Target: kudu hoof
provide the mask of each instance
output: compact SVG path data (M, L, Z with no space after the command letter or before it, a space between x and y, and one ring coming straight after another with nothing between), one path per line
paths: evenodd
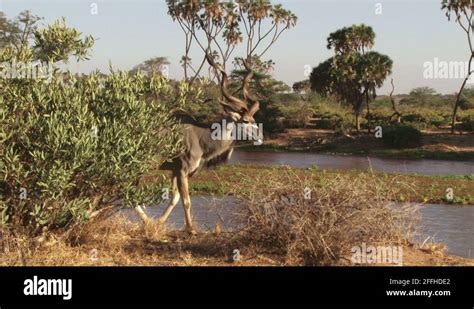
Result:
M191 236L196 236L198 234L194 228L186 228L186 232Z

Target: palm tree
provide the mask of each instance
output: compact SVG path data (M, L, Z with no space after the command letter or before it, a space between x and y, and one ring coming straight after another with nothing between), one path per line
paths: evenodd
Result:
M341 100L352 105L355 115L355 128L360 132L360 115L364 101L366 102L367 106L369 121L370 123L370 101L376 97L376 89L381 87L384 81L391 72L393 62L388 56L369 50L373 47L375 39L375 33L371 27L363 24L343 28L334 32L329 35L327 47L334 50L335 55L324 62L314 69L310 78L312 90L316 91L324 96L329 94L334 95Z

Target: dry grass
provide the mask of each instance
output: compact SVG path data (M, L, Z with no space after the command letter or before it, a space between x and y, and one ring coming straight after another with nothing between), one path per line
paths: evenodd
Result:
M373 175L368 174L354 179L344 175L330 178L322 176L316 179L303 177L288 169L277 174L271 173L254 178L243 179L244 185L234 193L246 201L245 215L248 219L248 226L243 232L247 243L275 250L277 254L285 256L287 264L322 265L343 264L353 246L359 246L363 243L388 246L406 245L412 242L417 216L414 207L391 206L395 194L390 183L382 181Z
M16 235L3 230L0 235L0 265L45 266L87 266L92 265L96 266L121 265L166 266L217 265L232 265L230 258L233 250L231 244L232 235L228 233L221 233L217 236L212 234L202 234L196 237L189 237L187 233L179 231L167 231L156 222L151 221L146 224L132 222L121 216L116 215L102 220L96 220L77 226L66 232L59 231L42 236L32 238Z

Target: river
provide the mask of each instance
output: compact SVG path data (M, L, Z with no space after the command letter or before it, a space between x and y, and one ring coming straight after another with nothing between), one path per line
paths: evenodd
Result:
M474 206L465 206L443 205L424 205L419 207L421 217L420 228L420 233L417 238L420 242L430 236L434 242L441 242L447 245L447 253L468 258L474 258ZM237 229L244 224L244 219L239 214L243 206L239 200L233 197L220 198L208 196L192 196L192 210L194 222L200 231L212 231L218 222L223 230L233 230ZM184 213L182 207L177 207L170 216L167 222L168 227L172 229L180 229L184 228ZM158 218L166 207L165 203L158 206L147 207L146 211L149 216L153 218ZM140 220L134 211L127 210L125 215L134 221Z
M430 160L426 159L414 160L404 160L357 156L329 155L313 153L271 152L246 152L236 151L233 155L230 164L237 164L268 165L286 165L299 168L306 168L316 166L322 169L363 170L367 170L371 169L375 171L391 173L429 175L469 175L474 174L474 162L464 161Z
M464 161L422 160L403 160L356 156L329 155L312 153L253 152L244 152L236 151L231 160L230 164L273 165L286 165L299 168L306 168L316 166L322 169L360 170L372 170L381 172L426 175L469 175L474 174L474 162ZM434 242L441 242L447 245L447 253L468 258L474 258L474 206L436 205L423 205L418 208L421 214L420 233L417 237L420 242L430 236ZM231 197L221 198L201 196L193 196L192 200L194 220L200 230L208 231L213 230L217 222L225 230L232 230L238 228L244 221L238 214L243 204L238 200ZM183 209L176 209L169 218L168 225L172 228L182 228L184 224ZM165 204L147 208L148 214L156 219L163 211ZM139 220L134 212L128 212L128 216L134 220Z

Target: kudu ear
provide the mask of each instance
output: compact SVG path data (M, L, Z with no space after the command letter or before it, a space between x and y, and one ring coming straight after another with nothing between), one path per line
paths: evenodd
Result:
M233 121L239 121L242 117L243 116L239 113L235 112L232 108L228 106L223 104L225 114L230 116Z

